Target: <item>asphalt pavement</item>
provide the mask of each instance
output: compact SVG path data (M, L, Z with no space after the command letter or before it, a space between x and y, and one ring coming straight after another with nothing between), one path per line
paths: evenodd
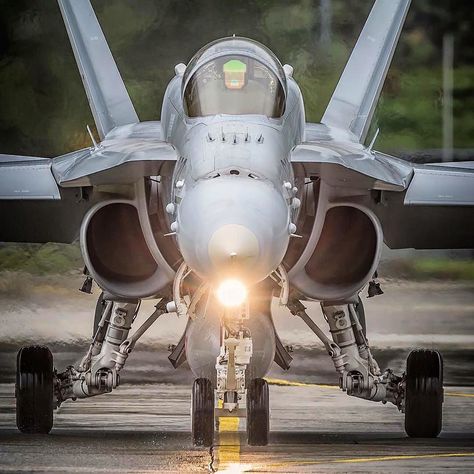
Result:
M190 433L190 388L183 385L158 384L137 386L123 386L112 394L86 400L68 401L56 413L54 430L48 435L26 435L18 433L14 425L14 408L13 385L4 383L0 387L0 472L66 472L89 473L208 472L419 472L474 471L474 388L446 387L443 433L436 439L408 439L403 430L403 417L394 406L384 405L348 397L335 387L311 385L291 386L270 386L271 412L271 433L269 446L264 447L250 447L246 445L245 422L236 418L222 419L213 449L192 447Z
M122 378L123 384L113 393L85 400L68 401L55 413L55 426L48 436L22 435L15 428L14 397L14 373L15 353L22 344L50 343L59 369L78 359L87 348L94 298L70 293L47 287L20 298L2 298L0 315L0 472L342 472L447 472L474 472L474 288L471 284L386 282L383 296L366 300L368 335L381 366L403 372L405 358L412 347L440 348L445 358L445 395L443 431L438 439L408 439L403 431L403 415L394 407L348 397L334 386L337 382L331 363L318 342L299 320L276 308L275 321L283 342L293 346L293 365L287 373L274 366L270 374L271 426L270 444L266 447L250 447L246 444L245 421L232 418L222 420L211 450L192 447L190 436L190 389L192 377L186 367L174 371L167 360L167 344L176 343L186 322L167 315L156 324L131 356ZM325 327L317 304L309 304L309 313ZM139 318L152 311L152 302L144 302Z

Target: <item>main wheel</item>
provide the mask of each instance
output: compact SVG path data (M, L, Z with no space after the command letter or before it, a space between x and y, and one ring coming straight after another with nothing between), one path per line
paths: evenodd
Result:
M17 356L16 389L16 421L18 429L24 433L49 433L53 425L53 360L51 352L47 347L41 346L31 346L20 349Z
M213 444L214 432L214 391L210 380L205 378L199 378L194 381L192 393L192 434L194 446L205 446L209 447Z
M409 355L407 359L405 413L405 429L408 436L413 437L421 437L432 438L437 437L441 430L442 424L443 382L443 362L440 352L429 350L414 350Z
M247 434L248 444L254 446L264 446L268 444L269 426L269 391L267 381L261 378L256 378L251 381L247 390Z

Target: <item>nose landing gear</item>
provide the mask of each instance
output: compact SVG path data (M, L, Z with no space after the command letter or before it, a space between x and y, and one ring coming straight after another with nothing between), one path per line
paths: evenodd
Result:
M269 426L269 390L267 381L263 379L258 378L251 381L247 390L247 434L248 444L254 446L264 446L268 444Z
M214 409L214 392L210 379L199 378L194 381L192 395L192 439L195 446L209 447L213 444L215 420L215 416L229 416L242 418L246 416L247 420L247 441L250 446L264 446L268 445L269 431L269 390L267 381L260 378L252 379L247 389L246 404L246 410L240 409L229 411L224 408ZM228 402L237 405L235 392L226 392L224 396L224 407Z
M261 378L250 378L246 372L252 356L253 350L252 338L249 329L243 325L248 316L248 308L245 304L243 308L227 310L221 321L221 349L216 361L217 382L215 395L210 380L199 378L195 380L192 393L192 419L193 443L198 446L211 446L213 442L214 428L214 419L222 417L247 418L247 430L248 444L256 446L268 445L269 421L269 392L267 382ZM245 408L241 406L242 402L247 403ZM215 400L219 404L215 408Z
M210 380L205 378L199 378L194 381L192 393L192 436L194 445L199 446L204 446L208 447L213 444L214 430L214 391Z

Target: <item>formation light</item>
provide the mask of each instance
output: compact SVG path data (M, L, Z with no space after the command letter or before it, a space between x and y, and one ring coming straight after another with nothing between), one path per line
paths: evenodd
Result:
M243 304L247 297L247 289L244 284L240 281L235 279L229 279L222 282L219 286L217 290L217 296L219 300L224 306L231 307L235 307Z

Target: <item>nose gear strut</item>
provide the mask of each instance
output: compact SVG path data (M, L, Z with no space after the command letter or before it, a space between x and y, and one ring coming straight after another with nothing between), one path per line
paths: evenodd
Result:
M216 360L217 384L216 391L218 403L223 408L216 408L215 412L216 416L245 416L245 410L239 407L239 402L245 399L246 391L246 369L252 356L253 348L251 335L249 329L245 327L244 322L249 318L248 304L245 304L238 308L230 308L226 309L221 323L221 346L220 353Z

